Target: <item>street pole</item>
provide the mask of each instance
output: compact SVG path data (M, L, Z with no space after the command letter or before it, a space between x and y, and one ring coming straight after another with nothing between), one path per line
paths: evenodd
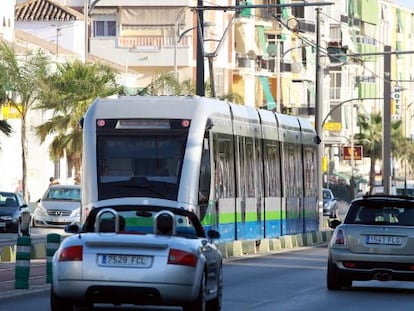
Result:
M83 59L84 63L86 63L88 58L88 33L88 28L89 10L89 0L84 0L84 52Z
M321 209L319 202L322 202L323 175L322 168L322 162L324 151L324 141L322 129L322 94L323 78L321 66L320 61L321 56L320 45L321 38L320 27L320 8L316 8L316 58L315 65L316 63L315 90L315 127L316 133L320 140L317 150L317 183L318 203L318 207ZM323 224L323 214L320 210L320 225Z
M197 47L196 70L196 95L201 96L205 96L204 79L204 43L203 39L204 31L204 10L197 10L198 17L197 30ZM203 7L203 0L198 0L198 7Z
M382 171L383 180L384 194L391 194L391 131L391 52L391 46L384 46L384 91L383 114L383 148L382 152L383 156L383 173Z

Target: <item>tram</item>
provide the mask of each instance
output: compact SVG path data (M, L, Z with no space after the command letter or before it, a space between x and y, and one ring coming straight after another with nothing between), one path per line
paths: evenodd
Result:
M196 96L122 96L117 98L97 98L89 108L80 123L83 129L82 182L82 200L81 221L83 222L92 208L108 204L142 204L170 206L192 210L199 216L207 231L212 228L220 231L223 241L270 238L319 230L319 216L317 200L317 153L316 134L309 120L214 99Z

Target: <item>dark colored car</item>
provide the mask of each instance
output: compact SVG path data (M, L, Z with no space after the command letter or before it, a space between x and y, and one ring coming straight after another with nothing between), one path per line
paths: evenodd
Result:
M21 195L17 193L11 192L0 192L0 232L9 232L16 233L20 235L30 236L31 222L31 216L30 211L28 206Z
M331 190L324 187L323 192L323 214L324 216L328 216L331 218L336 218L337 216L338 206L337 201L334 196Z
M338 290L344 287L351 287L353 281L367 281L371 280L386 281L394 280L399 281L414 281L414 198L408 196L375 195L366 196L353 200L350 205L343 223L337 219L330 221L330 227L335 229L328 247L327 280L327 289L332 290Z

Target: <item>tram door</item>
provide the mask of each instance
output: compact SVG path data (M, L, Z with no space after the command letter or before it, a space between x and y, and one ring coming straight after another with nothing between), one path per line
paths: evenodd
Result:
M264 218L263 180L262 157L260 145L260 140L250 137L237 136L236 161L237 189L236 209L237 227L237 239L260 239L264 237Z
M284 166L286 182L285 186L286 208L285 212L286 216L286 234L294 234L303 232L303 221L302 200L303 186L302 171L301 154L300 145L290 143L286 143L284 153L285 151L284 160L285 158Z
M234 157L233 136L221 133L212 133L212 144L211 157L212 161L211 165L212 175L212 184L209 203L214 208L216 217L216 225L221 235L221 241L234 240L238 237L236 236L235 209L235 182Z

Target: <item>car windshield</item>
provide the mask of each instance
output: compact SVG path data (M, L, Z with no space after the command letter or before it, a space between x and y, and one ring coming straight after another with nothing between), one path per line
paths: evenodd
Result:
M125 233L132 233L139 234L154 233L156 216L160 213L160 209L139 208L132 206L115 207L115 208L119 217L119 230ZM204 232L199 222L192 217L188 216L185 212L175 213L171 213L172 209L166 209L173 215L174 221L174 231L173 235L184 236L190 238L196 238L204 235ZM85 232L91 232L98 231L103 232L114 231L115 225L114 215L107 211L100 216L100 221L96 223L97 212L102 209L94 209L89 215L84 228ZM99 228L97 227L99 222ZM111 228L108 230L105 228Z
M74 188L52 187L54 188L50 188L46 196L45 195L45 199L54 200L70 200L79 201L80 199L80 189L76 188L75 188Z
M18 205L17 197L16 196L12 194L0 193L0 207L17 207Z
M376 200L361 200L352 204L346 217L344 223L349 224L381 225L393 225L414 226L414 206L412 202L402 201L382 200L384 201Z
M331 192L328 190L324 190L323 193L323 199L331 199L332 197Z

